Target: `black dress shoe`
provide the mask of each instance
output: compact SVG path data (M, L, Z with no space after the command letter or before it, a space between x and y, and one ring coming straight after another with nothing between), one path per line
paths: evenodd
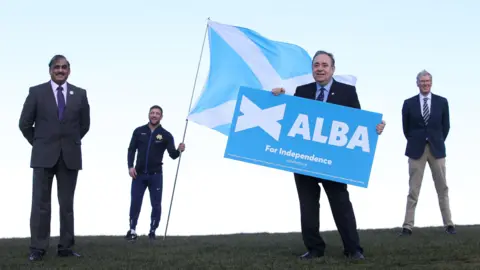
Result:
M451 226L447 226L446 230L445 228L446 233L451 234L456 234L456 230L455 227L450 225Z
M300 256L300 259L309 259L320 258L324 257L324 254L317 251L310 251Z
M57 255L61 257L81 257L81 255L71 250L67 249L63 250L59 250L57 251Z
M43 259L43 255L45 255L41 252L35 251L33 252L31 252L29 256L29 261L39 261Z
M412 234L412 230L405 228L403 228L401 232L400 231L399 236L411 236Z

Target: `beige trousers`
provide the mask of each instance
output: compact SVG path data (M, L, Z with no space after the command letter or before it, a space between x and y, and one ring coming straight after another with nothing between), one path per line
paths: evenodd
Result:
M446 173L445 158L437 159L431 154L429 145L427 144L424 152L420 159L417 160L409 158L408 162L409 166L409 193L407 197L406 212L403 227L411 230L414 226L415 211L417 204L423 178L426 165L428 161L432 176L434 182L444 226L454 226L452 221L449 203L448 187L446 181Z

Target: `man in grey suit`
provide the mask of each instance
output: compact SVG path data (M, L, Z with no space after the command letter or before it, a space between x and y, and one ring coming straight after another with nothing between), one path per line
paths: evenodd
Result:
M49 246L51 213L51 193L53 177L56 176L58 197L60 212L60 237L57 249L57 255L64 257L80 255L72 250L74 243L74 217L73 204L78 172L82 167L81 140L90 129L90 108L87 97L86 91L67 82L70 71L70 63L63 55L55 55L49 64L50 81L30 88L23 106L19 122L19 127L23 135L32 146L30 166L33 170L32 204L30 221L31 239L29 261L36 261L41 260Z

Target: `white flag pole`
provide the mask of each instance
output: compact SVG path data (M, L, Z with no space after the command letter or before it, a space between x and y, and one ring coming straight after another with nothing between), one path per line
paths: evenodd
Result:
M197 80L201 62L202 57L206 38L207 37L208 29L208 22L211 18L207 18L207 25L206 27L202 45L201 48L200 56L194 81L189 108L187 114L187 116L190 112L195 91L195 88ZM168 214L165 231L164 236L164 241L166 238L169 223L170 217L173 201L178 175L180 163L181 161L182 153L180 153L179 159L176 172L173 188L171 198ZM188 119L187 117L183 135L182 142L183 143L185 139L188 123Z

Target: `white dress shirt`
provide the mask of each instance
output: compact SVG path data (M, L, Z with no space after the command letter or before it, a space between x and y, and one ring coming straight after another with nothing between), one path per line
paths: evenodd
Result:
M419 94L420 102L420 110L423 117L424 112L423 110L424 102L425 104L424 98L427 98L427 104L428 110L430 113L431 115L431 93L430 91L427 95Z

